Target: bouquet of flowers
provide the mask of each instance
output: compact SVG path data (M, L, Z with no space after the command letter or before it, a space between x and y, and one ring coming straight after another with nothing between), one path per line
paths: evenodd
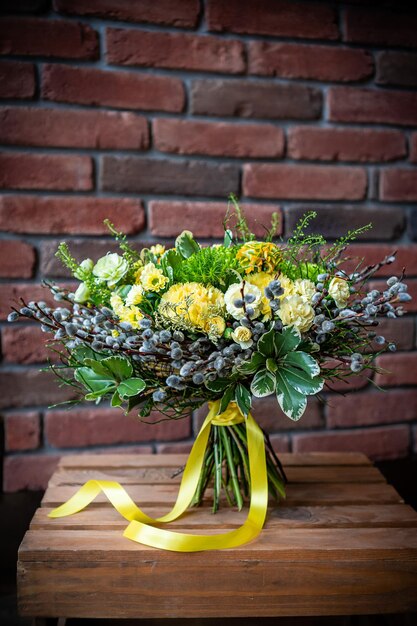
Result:
M299 420L305 410L308 396L317 394L333 379L344 379L363 370L374 368L373 361L382 350L395 350L395 346L377 333L378 316L394 318L404 314L402 305L410 299L403 276L389 278L384 291L367 290L367 282L381 266L395 261L395 253L373 266L358 263L344 270L347 245L370 226L352 231L329 246L321 235L308 234L313 212L304 215L287 243L274 243L277 215L261 241L253 235L236 200L232 198L224 222L224 243L202 247L188 230L181 233L170 250L158 244L138 253L109 221L107 225L120 247L120 254L110 253L96 261L87 258L78 264L65 243L60 244L57 255L80 282L74 294L48 283L58 304L54 309L42 302L24 302L9 315L10 322L24 316L38 321L45 332L53 334L53 344L59 344L60 363L50 366L63 383L76 387L81 400L100 402L105 399L128 412L135 411L144 421L155 410L165 419L178 419L208 401L212 422L192 502L199 505L208 486L213 487L213 511L218 509L222 494L240 509L251 490L252 482L247 431L245 427L253 399L274 394L281 409L291 420ZM265 464L270 495L285 498L285 473L264 432Z

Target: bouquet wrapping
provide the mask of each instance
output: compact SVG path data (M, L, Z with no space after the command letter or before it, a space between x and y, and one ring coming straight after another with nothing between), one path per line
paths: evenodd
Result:
M388 278L385 290L368 289L367 282L382 265L394 263L395 253L373 266L348 256L348 244L370 226L351 232L329 245L321 235L309 234L314 213L305 214L286 243L275 243L277 216L261 240L254 237L236 200L232 197L224 222L224 243L202 247L188 230L181 233L170 250L158 244L138 253L112 224L106 223L120 246L120 253L109 253L100 259L77 262L64 242L56 253L80 283L74 294L48 282L57 304L54 308L42 302L23 302L9 314L9 322L24 316L38 321L45 332L53 334L52 348L59 351L60 363L49 365L62 383L76 387L79 401L100 402L104 400L146 421L155 410L162 419L180 419L208 401L209 411L185 467L177 501L172 511L161 519L151 519L134 504L120 484L109 481L89 481L76 495L50 515L67 515L84 508L101 490L130 523L125 536L156 547L182 551L225 548L247 542L260 532L266 516L268 497L285 498L286 475L266 433L259 428L250 412L253 399L274 395L282 411L292 420L301 419L309 396L319 394L331 380L342 380L361 371L375 369L374 358L384 350L394 351L396 346L377 333L378 317L394 318L404 314L403 304L410 300L403 274ZM174 520L191 505L200 505L209 487L214 513L224 502L241 509L247 499L250 503L248 517L243 527L223 535L199 536L174 533L154 526Z

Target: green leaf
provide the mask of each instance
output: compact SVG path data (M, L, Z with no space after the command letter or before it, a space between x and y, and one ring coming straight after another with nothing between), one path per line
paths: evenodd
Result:
M117 388L113 394L111 401L111 406L114 407L120 407L122 404L122 400L119 395L118 392Z
M273 374L277 371L278 367L278 366L275 360L271 358L267 358L269 359L266 359L266 366L267 370Z
M276 373L276 393L278 402L283 412L292 420L296 421L300 419L304 412L307 404L307 400L305 395L297 391L289 385L287 381L278 370Z
M259 368L265 366L266 357L259 352L254 352L251 357L249 361L244 362L235 367L239 373L246 374L252 374L256 372Z
M200 246L195 240L191 232L186 230L185 230L176 238L175 245L176 250L185 258L188 258L200 250Z
M101 360L101 364L106 367L109 372L116 380L121 381L132 376L133 368L129 360L121 356L111 356L105 358Z
M240 283L242 279L241 275L235 270L231 268L229 268L229 269L225 271L223 275L221 280L218 281L222 283L221 284L225 289L229 288L232 284Z
M205 386L211 391L216 392L214 393L219 393L223 392L226 388L230 386L230 379L222 378L217 378L216 380L212 381L205 381Z
M108 376L104 376L95 372L91 368L85 367L79 367L74 372L74 376L77 381L82 384L88 389L93 392L101 390L105 388L114 386L114 380Z
M130 378L120 383L117 389L118 393L121 398L129 398L133 396L139 395L146 387L146 383L142 378Z
M286 328L281 332L274 332L274 337L275 357L280 358L297 348L301 340L301 335L297 328L292 326Z
M275 351L274 336L278 333L274 329L270 329L269 331L262 335L258 341L257 346L258 351L265 357L271 357L275 355Z
M237 383L235 391L235 400L242 414L243 414L246 418L250 410L251 404L251 394L249 390L245 386L240 383Z
M251 386L251 391L254 396L260 398L268 396L275 392L276 385L276 381L274 375L266 369L263 369L256 373L252 381Z
M223 246L226 248L230 247L232 245L233 239L233 234L231 230L230 229L226 229L224 235L224 241Z
M317 376L313 378L305 371L297 368L286 366L283 362L279 370L281 375L287 382L287 383L297 391L306 395L313 395L319 392L323 387L325 380Z
M71 352L71 361L75 361L79 363L84 363L87 358L94 359L96 353L88 346L84 345L79 345L74 348Z
M110 373L108 369L102 364L101 360L97 360L89 358L84 359L84 364L94 371L96 374L101 375L104 377L108 378L110 377Z
M232 400L234 396L235 390L235 386L233 385L226 389L221 399L218 414L219 415L225 411Z
M179 254L175 248L171 248L164 253L161 258L161 264L164 274L169 277L171 281L173 281L176 269L180 266L183 260L182 256Z
M296 351L288 353L284 358L282 362L288 365L299 368L310 374L311 378L320 374L320 367L317 361L313 357L306 353L301 351Z
M117 385L112 385L87 394L85 396L85 400L89 401L98 400L104 396L107 395L115 390L116 386Z

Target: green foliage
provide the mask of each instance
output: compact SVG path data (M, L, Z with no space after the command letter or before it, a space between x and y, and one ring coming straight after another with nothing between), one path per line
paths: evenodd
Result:
M219 247L207 247L200 250L173 268L174 272L174 277L177 282L197 282L206 285L210 285L224 290L227 287L234 282L238 282L242 279L236 271L238 264L235 259L236 247L227 248Z
M187 259L196 253L200 250L200 246L195 240L191 232L186 230L185 230L176 238L175 245L176 250L180 253L183 258Z
M334 243L330 248L324 258L327 262L336 260L340 255L345 248L352 242L358 238L358 236L372 229L372 223L368 223L368 224L353 230L349 230L346 234L338 239Z
M301 342L301 335L295 327L288 327L281 332L271 329L258 340L257 349L249 361L241 364L235 368L240 374L247 375L255 374L250 386L251 392L255 397L263 397L268 396L276 392L279 405L287 416L295 420L300 418L306 407L306 396L316 394L322 389L324 381L317 375L321 372L319 365L311 355L297 349Z
M105 218L104 223L110 232L118 243L120 248L123 253L123 256L130 265L132 265L140 261L140 255L137 251L133 249L127 241L127 237L123 232L117 231L114 225L111 221Z
M84 269L70 253L68 246L65 242L59 244L56 255L60 260L72 273L74 277L86 284L90 294L89 300L97 305L107 304L110 300L111 292L109 288L104 283L98 284L92 272Z

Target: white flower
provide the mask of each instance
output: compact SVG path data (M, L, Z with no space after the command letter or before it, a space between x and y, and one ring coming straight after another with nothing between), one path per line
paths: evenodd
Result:
M90 292L87 286L84 282L81 282L76 291L74 295L74 302L80 303L84 303L88 300L90 296Z
M134 285L130 290L126 298L126 305L129 306L138 304L142 301L143 297L143 293L144 291L141 285Z
M238 326L232 333L231 336L234 341L239 344L242 349L246 349L253 345L252 333L250 329L242 326Z
M85 272L90 273L93 269L94 263L92 259L88 258L83 260L80 264L79 268L74 272L74 276L80 280L84 279L84 274Z
M99 279L107 282L108 287L114 287L128 271L129 267L128 262L122 257L116 253L108 253L107 255L99 259L93 268L93 274Z
M337 307L340 308L344 308L349 300L350 294L348 282L344 279L338 277L334 277L331 281L328 288L329 295L333 298Z
M225 293L224 298L227 311L234 319L239 320L245 317L245 312L243 307L241 308L235 306L235 300L242 300L242 288L244 295L252 294L256 299L246 307L254 310L254 314L250 316L252 320L259 315L262 307L262 294L259 288L247 282L241 283L232 284Z
M303 296L297 295L292 295L281 300L281 306L278 312L278 315L285 326L295 326L301 332L306 332L311 327L315 315L314 310L310 304L306 302Z

